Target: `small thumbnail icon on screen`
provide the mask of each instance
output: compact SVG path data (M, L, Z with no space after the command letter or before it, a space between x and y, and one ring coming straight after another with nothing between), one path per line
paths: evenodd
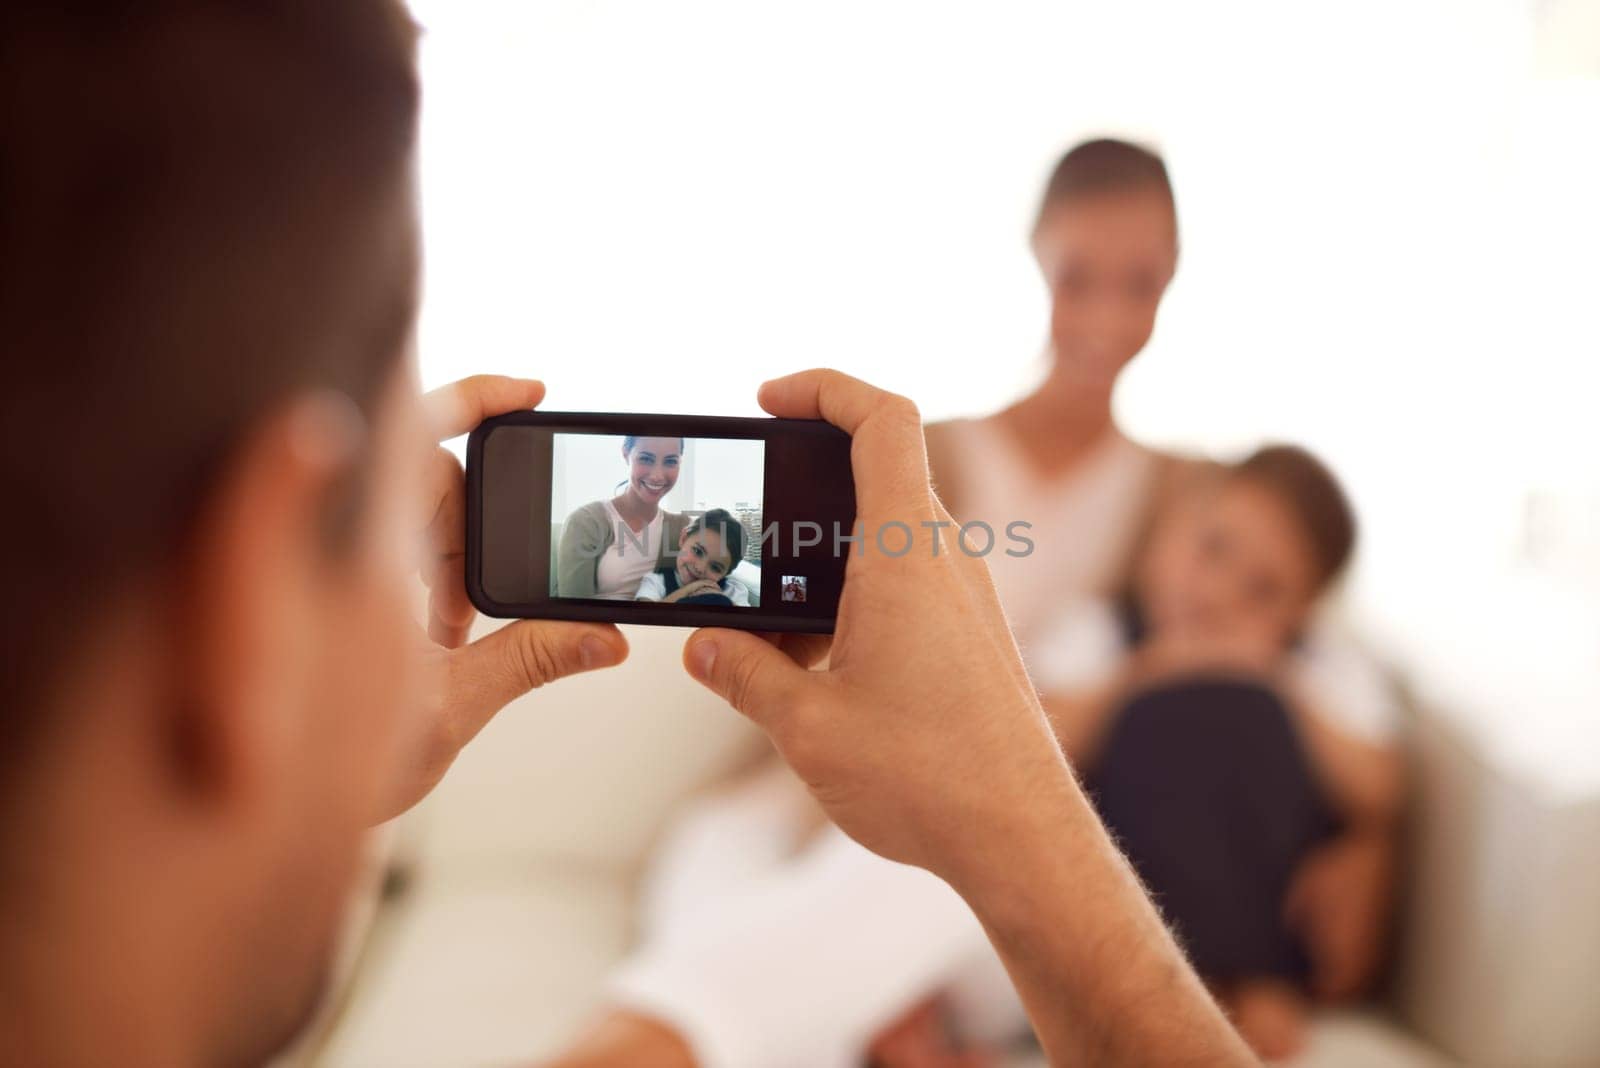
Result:
M806 603L807 578L803 576L794 576L784 575L781 581L781 601L787 603Z

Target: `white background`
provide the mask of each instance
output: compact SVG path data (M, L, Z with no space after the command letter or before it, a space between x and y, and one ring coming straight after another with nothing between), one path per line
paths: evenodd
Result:
M1019 394L1039 373L1048 306L1024 241L1042 182L1058 153L1084 135L1107 133L1146 139L1166 153L1178 192L1184 255L1152 344L1125 378L1116 406L1125 428L1146 441L1228 455L1266 437L1298 440L1321 452L1349 482L1365 527L1350 602L1370 631L1439 678L1466 671L1502 718L1542 713L1589 750L1600 746L1600 532L1600 81L1600 5L1590 0L1387 0L1294 4L1254 0L1183 3L732 2L415 0L424 27L423 198L429 261L420 358L429 385L481 369L542 376L553 408L751 414L761 379L808 365L833 365L915 397L929 418L985 413Z

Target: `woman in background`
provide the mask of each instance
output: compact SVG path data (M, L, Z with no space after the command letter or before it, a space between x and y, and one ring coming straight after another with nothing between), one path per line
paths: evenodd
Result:
M556 596L633 600L644 577L673 562L689 517L661 509L660 502L676 485L683 459L684 439L680 437L627 437L623 440L622 455L628 467L628 477L614 497L582 505L567 516L562 529L556 560Z
M1106 592L1119 581L1154 500L1177 473L1180 464L1129 440L1114 423L1111 398L1119 375L1151 338L1160 303L1176 269L1179 245L1175 200L1165 165L1155 153L1121 141L1099 140L1080 144L1061 159L1049 179L1031 238L1033 251L1051 295L1050 367L1045 381L1027 397L990 417L930 425L926 433L932 473L941 499L959 521L987 521L999 529L1016 520L1030 523L1035 550L1025 558L992 553L987 560L1012 627L1026 656L1032 639L1063 595Z
M1116 380L1152 335L1159 304L1177 265L1178 231L1173 191L1161 158L1136 146L1105 140L1083 143L1065 156L1050 178L1033 234L1033 249L1051 293L1050 371L1035 392L991 417L929 426L929 462L941 497L958 521L984 520L997 529L1017 520L1028 521L1035 550L1026 558L994 553L987 559L1003 606L1035 679L1049 678L1061 659L1083 659L1070 620L1085 602L1111 600L1128 585L1130 568L1157 511L1192 492L1202 465L1133 443L1117 426L1111 408ZM1296 872L1293 921L1315 948L1314 993L1329 1001L1357 996L1371 986L1381 960L1390 904L1398 801L1381 821L1347 825ZM1361 650L1329 626L1314 624L1299 645L1305 697L1340 721L1355 723L1373 752L1387 754L1395 732L1396 702L1386 678ZM1284 999L1248 997L1224 1001L1246 1038L1265 1057L1291 1054L1303 1038ZM1043 695L1073 757L1073 694ZM885 1037L918 1049L929 1045L926 1011ZM1397 762L1382 754L1374 759L1385 765L1391 798L1401 791Z
M999 529L1016 520L1030 522L1035 549L1027 558L995 553L987 559L1003 605L1034 678L1048 680L1061 661L1086 657L1070 620L1086 602L1105 602L1126 588L1131 565L1155 514L1175 498L1189 495L1202 473L1193 461L1152 451L1124 436L1114 420L1111 401L1118 376L1150 339L1160 301L1176 267L1178 236L1173 190L1160 157L1119 141L1091 141L1066 154L1049 181L1033 235L1034 252L1051 292L1050 372L1039 388L1017 403L988 418L936 424L927 428L930 463L939 494L958 521L982 520ZM1356 996L1371 986L1381 959L1390 903L1398 801L1385 803L1384 819L1350 824L1309 858L1296 874L1292 897L1295 924L1315 949L1312 991L1329 1001ZM1362 725L1362 737L1385 767L1390 798L1400 792L1398 764L1387 755L1395 733L1396 703L1387 680L1363 652L1327 625L1312 625L1298 647L1306 698L1338 720ZM1262 1056L1287 1056L1304 1040L1288 998L1224 998L1243 1034ZM916 1051L940 1040L924 1010L881 1039ZM1074 758L1073 694L1047 692L1042 696Z

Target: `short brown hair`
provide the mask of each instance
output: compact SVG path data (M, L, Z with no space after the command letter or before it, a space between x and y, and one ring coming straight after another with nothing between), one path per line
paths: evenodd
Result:
M1135 192L1151 192L1163 198L1176 217L1176 208L1172 185L1163 158L1148 148L1119 139L1103 138L1082 142L1065 153L1056 164L1047 182L1037 217L1042 220L1048 210L1068 201L1085 196Z
M411 169L418 99L414 26L394 0L260 0L224 3L147 0L136 4L15 4L0 10L0 322L6 369L0 385L0 499L7 504L0 544L7 608L0 635L0 672L8 691L0 722L0 759L10 759L26 737L73 631L124 584L176 554L211 481L253 422L301 390L333 388L366 410L398 368L414 315L416 266L413 212Z
M1228 468L1228 477L1246 479L1271 491L1286 504L1302 525L1316 562L1318 587L1323 589L1336 578L1346 565L1353 551L1357 533L1355 514L1341 485L1328 467L1307 450L1296 445L1277 444L1262 447L1242 461Z

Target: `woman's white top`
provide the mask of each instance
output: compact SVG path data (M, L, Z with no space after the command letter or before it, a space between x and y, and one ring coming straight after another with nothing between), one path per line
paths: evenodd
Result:
M654 570L660 552L664 513L658 509L653 519L637 534L627 525L611 500L603 502L608 522L612 524L614 541L606 547L597 565L597 598L633 601L643 578Z
M1039 629L1052 620L1066 598L1109 594L1119 578L1149 507L1159 470L1157 455L1113 430L1070 470L1049 478L1039 476L1006 429L991 420L958 420L949 424L949 440L955 443L962 514L954 518L965 526L981 521L995 532L995 547L985 558L1004 610L1026 658ZM966 536L974 551L983 545L983 532L974 530ZM1008 530L1032 541L1032 550L1008 536Z

